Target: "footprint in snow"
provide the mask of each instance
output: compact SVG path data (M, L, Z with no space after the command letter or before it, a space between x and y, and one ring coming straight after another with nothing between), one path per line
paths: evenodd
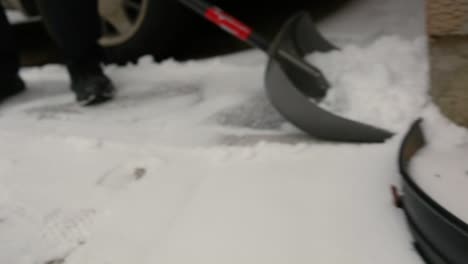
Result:
M162 159L156 158L146 158L127 162L116 166L108 171L108 172L98 179L97 184L98 185L106 187L113 189L120 189L125 187L134 182L139 181L157 172L159 167L164 163Z

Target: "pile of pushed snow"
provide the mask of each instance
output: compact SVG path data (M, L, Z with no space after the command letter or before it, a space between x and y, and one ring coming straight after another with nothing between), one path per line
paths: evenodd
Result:
M357 121L370 124L393 131L398 131L405 127L418 116L422 108L428 101L427 91L428 87L428 68L426 38L421 38L414 40L404 40L395 36L385 36L365 47L361 47L353 45L345 46L340 50L327 53L314 53L306 59L321 69L331 84L331 88L319 106L338 115Z
M411 169L412 175L417 183L423 190L437 202L453 214L468 224L468 140L468 130L456 126L441 118L433 118L437 116L433 115L426 122L426 132L428 143L427 147L421 150L412 162Z

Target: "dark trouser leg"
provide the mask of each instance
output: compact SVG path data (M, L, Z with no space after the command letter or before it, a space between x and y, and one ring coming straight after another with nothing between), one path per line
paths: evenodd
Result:
M7 78L11 78L17 75L19 64L18 54L15 43L15 39L13 35L13 31L10 25L7 20L4 10L0 3L0 79Z
M98 12L97 0L37 0L38 5L44 20L45 24L51 35L61 50L65 58L66 63L72 73L75 67L81 68L86 67L96 68L102 58L102 52L97 42L100 35L100 24Z
M113 84L103 73L100 66L100 62L102 59L102 52L97 42L100 35L100 25L97 0L37 0L38 6L46 26L57 44L63 53L72 82L71 89L75 92L77 101L83 105L97 104L109 100L113 97L115 90Z

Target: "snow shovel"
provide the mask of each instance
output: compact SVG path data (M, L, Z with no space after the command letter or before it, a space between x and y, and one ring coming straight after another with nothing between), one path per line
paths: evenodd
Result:
M315 27L309 15L305 12L301 12L294 16L286 22L271 44L252 29L246 25L217 7L202 0L178 0L184 5L193 10L237 38L269 54L269 60L265 76L265 82L268 96L273 105L283 117L300 129L312 136L326 140L350 142L382 142L392 136L391 132L375 127L343 118L326 111L316 105L326 94L330 84L319 69L307 63L303 59L304 55L314 52L324 52L338 49L322 36Z
M412 126L410 130L405 137L400 148L399 159L399 169L403 179L403 197L399 194L395 186L393 189L395 204L404 210L410 230L415 241L415 247L426 262L436 264L458 264L467 263L468 257L468 224L462 221L433 199L422 189L410 175L410 171L411 161L421 149L425 147L426 143L426 139L423 130L421 126L422 120L418 120Z

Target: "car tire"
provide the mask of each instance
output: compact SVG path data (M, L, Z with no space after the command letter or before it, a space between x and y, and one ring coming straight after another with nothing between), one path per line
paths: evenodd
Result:
M183 29L187 22L190 16L187 10L175 0L134 0L132 1L141 3L139 12L133 23L133 30L126 36L122 36L103 33L103 37L99 41L104 50L105 58L105 62L110 63L124 64L128 62L136 62L141 56L150 54L158 61L168 58L174 50L178 48L183 41ZM112 27L112 24L108 23L103 19L104 27L108 26ZM106 15L101 13L101 17Z

